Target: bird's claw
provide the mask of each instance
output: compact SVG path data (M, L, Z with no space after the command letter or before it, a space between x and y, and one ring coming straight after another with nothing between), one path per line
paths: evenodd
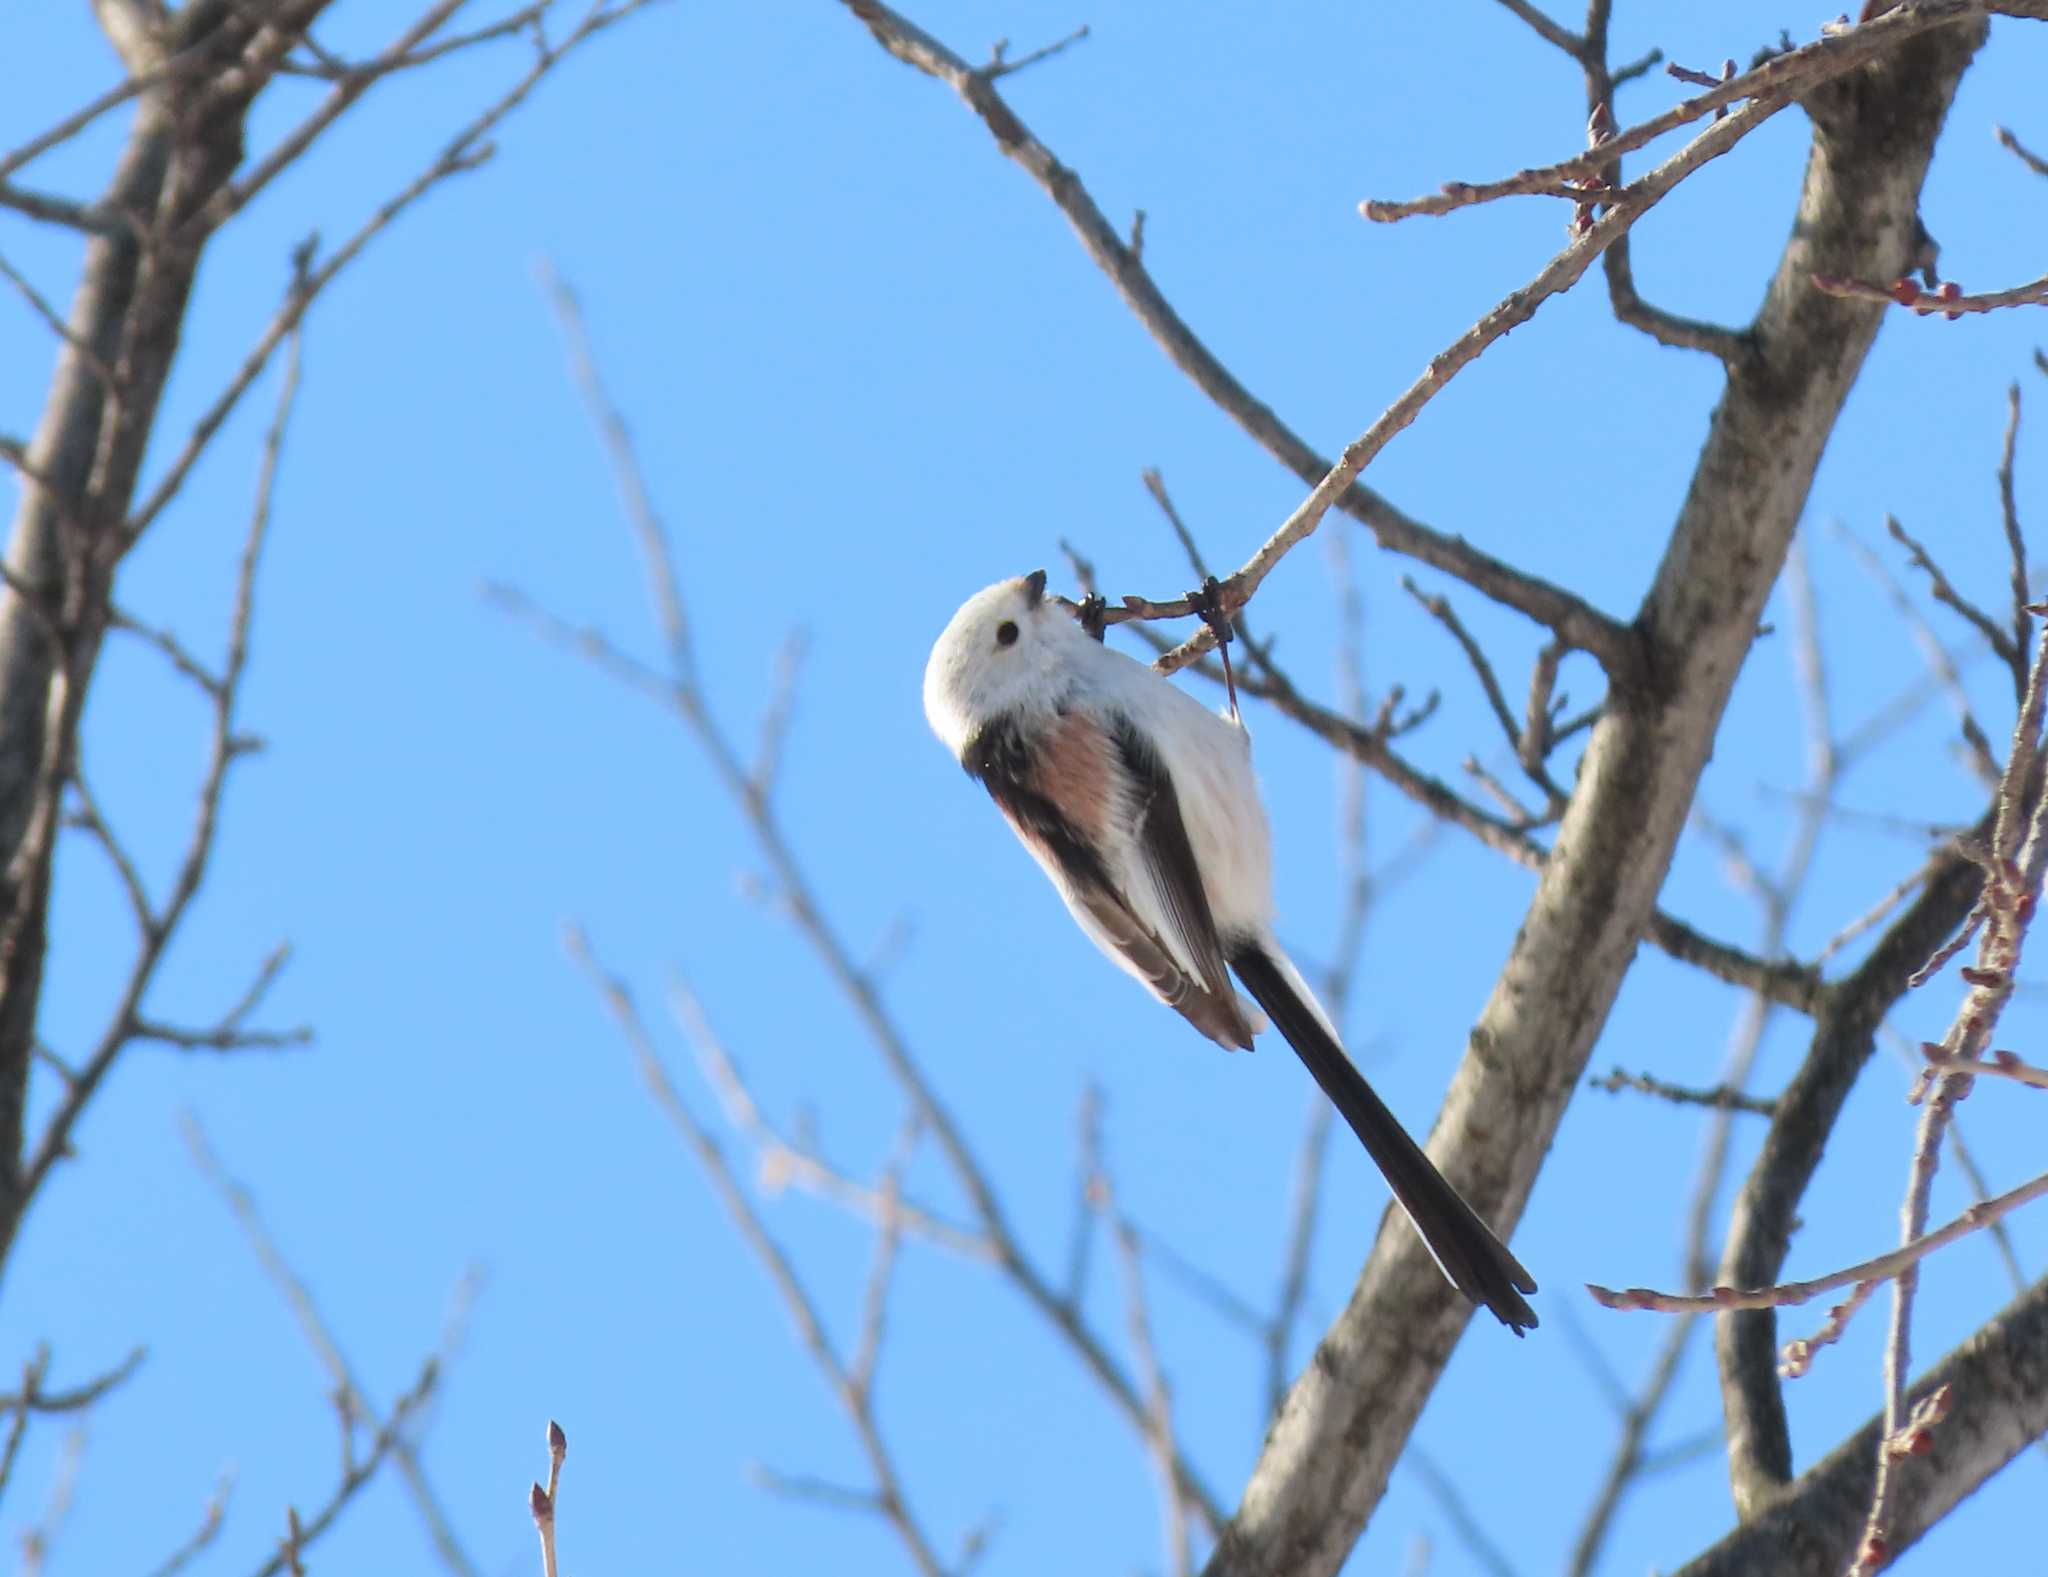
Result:
M1188 594L1188 601L1214 636L1223 669L1231 718L1239 717L1239 711L1228 648L1235 635L1229 614L1225 611L1222 586L1213 574L1206 578L1200 588Z
M1206 577L1201 587L1188 593L1188 601L1198 615L1213 633L1220 648L1228 645L1234 638L1234 631L1230 617L1224 608L1223 588L1217 578L1213 575Z

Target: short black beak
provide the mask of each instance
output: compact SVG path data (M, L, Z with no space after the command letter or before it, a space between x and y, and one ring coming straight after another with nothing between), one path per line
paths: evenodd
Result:
M1032 571L1022 579L1030 601L1035 604L1044 597L1046 582L1046 572L1043 568Z

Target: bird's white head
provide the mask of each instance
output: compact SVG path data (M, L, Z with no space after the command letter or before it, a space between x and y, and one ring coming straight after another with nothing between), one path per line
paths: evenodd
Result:
M1094 644L1062 607L1045 597L1045 573L1041 570L992 585L973 596L957 610L934 646L926 668L923 695L928 722L957 758L980 727L1003 715L1052 714L1075 686L1077 646L1093 649Z

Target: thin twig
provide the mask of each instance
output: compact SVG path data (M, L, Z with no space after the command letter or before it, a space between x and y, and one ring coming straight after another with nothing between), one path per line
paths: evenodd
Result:
M221 679L168 631L145 623L117 607L111 607L108 614L108 628L133 634L158 651L175 670L198 686L210 698L218 695Z
M1742 1309L1769 1309L1796 1306L1826 1292L1862 1281L1890 1279L1942 1247L1982 1230L2032 1200L2048 1194L2048 1172L2009 1191L1972 1206L1945 1225L1897 1248L1817 1278L1746 1290L1720 1286L1698 1295L1684 1295L1644 1288L1612 1289L1589 1283L1588 1290L1597 1302L1610 1309L1713 1313Z
M1482 1527L1466 1502L1457 1477L1441 1468L1425 1450L1411 1445L1402 1460L1420 1475L1431 1497L1444 1512L1462 1546L1484 1570L1494 1577L1516 1577L1516 1570Z
M214 64L212 40L203 39L148 71L128 78L0 158L0 180L86 129L97 118L146 90L182 74Z
M0 1393L0 1412L42 1415L82 1411L92 1406L133 1375L147 1356L147 1348L136 1347L112 1369L79 1385L60 1390L47 1390L42 1383L48 1362L47 1350L40 1350L37 1357L24 1365L24 1380L20 1389L12 1393Z
M1542 38L1576 60L1580 58L1585 48L1585 40L1560 25L1525 0L1497 0L1500 4L1525 23Z
M304 1569L300 1556L333 1525L343 1511L371 1481L387 1459L397 1449L417 1414L425 1409L434 1395L440 1376L439 1364L430 1356L424 1363L412 1388L397 1398L382 1428L374 1434L366 1453L346 1466L328 1500L309 1518L301 1518L294 1508L288 1511L289 1533L276 1554L255 1570L251 1577L276 1577L286 1572L302 1577Z
M222 186L188 223L195 232L218 230L282 172L298 163L326 129L393 68L385 63L398 61L438 30L468 0L436 0L401 32L397 40L363 69L339 75L326 99L301 123L288 132L241 177Z
M655 510L624 416L604 386L593 354L580 304L572 288L548 264L541 265L541 283L551 297L567 346L572 375L586 408L599 428L628 522L637 539L671 673L679 695L695 694L697 679L694 650L666 528Z
M1090 37L1090 28L1084 23L1067 35L1015 59L1007 58L1007 41L999 41L993 50L990 62L979 70L990 81L1019 72L1059 54L1074 44Z
M1881 924L1924 883L1933 867L1934 861L1930 859L1903 878L1861 914L1847 922L1824 944L1815 956L1815 965L1823 965L1855 940Z
M1811 871L1823 828L1825 804L1832 794L1840 769L1819 630L1819 614L1803 539L1795 538L1787 557L1784 581L1792 634L1791 657L1804 734L1808 795L1775 871L1764 873L1742 856L1747 888L1757 899L1761 910L1759 952L1767 957L1783 953L1797 903ZM1740 1110L1776 1117L1777 1103L1755 1101L1743 1094L1763 1044L1776 1004L1753 991L1742 1001L1731 1029L1718 1098L1706 1102L1714 1111L1691 1190L1681 1261L1687 1291L1697 1293L1711 1278L1716 1209L1733 1152L1733 1117ZM1593 1570L1622 1500L1650 1459L1650 1433L1673 1392L1682 1361L1699 1326L1696 1316L1684 1315L1667 1330L1640 1390L1627 1406L1613 1456L1575 1542L1568 1574L1579 1577ZM1667 1096L1677 1087L1646 1080ZM1609 1088L1624 1077L1616 1069Z
M1665 162L1617 193L1608 211L1584 229L1526 285L1505 298L1433 358L1426 369L1361 436L1348 445L1324 479L1240 569L1222 582L1219 598L1227 614L1243 606L1283 556L1318 526L1321 518L1392 438L1412 423L1441 389L1499 339L1532 317L1545 300L1572 287L1600 253L1626 232L1692 171L1718 157L1784 105L1784 99L1764 95L1708 129ZM1599 658L1617 683L1634 683L1639 666L1633 641L1603 632L1587 649ZM1155 665L1167 673L1214 645L1214 633L1205 627ZM1555 625L1559 635L1572 640L1571 630Z
M44 324L93 374L104 390L112 395L120 386L113 371L90 345L81 340L72 330L61 314L38 292L30 281L0 255L0 275L10 282Z
M447 1513L426 1474L412 1436L392 1428L401 1415L397 1405L383 1423L303 1278L295 1271L263 1221L250 1191L225 1170L195 1116L188 1112L181 1115L180 1127L195 1166L234 1216L264 1272L284 1300L325 1373L348 1425L359 1423L372 1429L373 1438L384 1442L376 1454L393 1456L442 1566L459 1577L475 1577L477 1569L463 1549ZM438 1373L443 1355L437 1352L428 1359ZM425 1406L423 1394L414 1408Z
M2025 693L2027 659L2024 646L2015 642L2011 633L1973 602L1961 595L1922 545L1895 517L1887 514L1886 525L1889 535L1908 549L1911 562L1928 576L1930 592L1937 601L1947 605L1981 633L2001 660L2013 671L2015 697Z
M1406 201L1368 200L1359 207L1368 220L1390 222L1421 215L1443 215L1465 207L1519 195L1543 195L1583 202L1588 194L1584 184L1620 155L1637 150L1680 127L1740 103L1743 107L1715 123L1722 128L1765 99L1779 108L1919 34L1969 16L2001 11L2003 6L1978 0L1905 5L1862 25L1828 35L1772 58L1601 142L1588 151L1549 165L1524 169L1505 179L1488 182L1448 181L1437 194ZM1612 194L1600 193L1599 201L1612 201Z
M2048 1070L2022 1060L2013 1052L1998 1049L1987 1056L1951 1055L1934 1043L1921 1043L1926 1065L1907 1100L1917 1105L1934 1080L1955 1076L1971 1079L1981 1076L2002 1078L2025 1087L2048 1090Z
M1401 577L1401 587L1450 634L1460 648L1478 680L1486 700L1509 745L1531 779L1555 802L1563 797L1539 763L1530 767L1526 757L1521 727L1484 652L1443 595L1424 592L1410 576Z
M98 844L112 866L128 901L131 917L139 930L145 934L158 923L136 861L108 824L85 775L79 750L74 750L72 790L75 805L67 823L85 832Z
M331 81L362 75L386 75L416 69L448 55L521 34L532 35L558 0L533 0L529 4L485 26L426 45L395 53L389 50L367 61L351 61L337 58L320 49L310 35L302 41L315 60L311 65L289 60L280 67L280 73Z
M1995 136L2000 144L2020 159L2022 163L2038 175L2048 176L2048 161L2026 148L2009 129L2001 125L1995 128Z
M1023 167L1067 217L1090 257L1103 270L1164 352L1199 388L1299 479L1318 490L1223 587L1223 613L1235 614L1258 582L1332 504L1367 525L1381 546L1450 574L1551 629L1575 648L1593 653L1611 673L1633 673L1639 663L1635 638L1625 627L1578 596L1493 558L1459 538L1427 528L1356 482L1332 485L1339 473L1353 476L1368 454L1410 418L1441 380L1479 348L1462 341L1438 358L1422 389L1411 389L1365 439L1335 463L1310 447L1222 364L1168 302L1134 248L1102 212L1074 171L1033 135L997 90L956 52L878 0L841 0L889 54L951 87L987 128L1000 150ZM1125 616L1186 616L1196 611L1185 599L1163 604L1136 599L1144 614L1126 604ZM1618 225L1571 254L1565 270L1580 270L1624 226ZM1553 279L1549 271L1509 301L1533 309ZM1492 336L1512 326L1497 308L1474 330Z
M1961 972L1968 990L1940 1046L1929 1047L1932 1083L1916 1080L1911 1096L1923 1101L1901 1214L1900 1237L1908 1246L1923 1241L1933 1178L1956 1103L1969 1093L1990 1038L2013 993L2013 983L2048 867L2048 799L2040 779L2043 716L2048 712L2048 637L2037 643L1997 798L1997 807L1980 908L1983 915L1976 966ZM1918 1285L1918 1257L1894 1272L1892 1306L1885 1347L1883 1425L1870 1504L1852 1573L1875 1571L1890 1560L1891 1508L1901 1470L1946 1410L1946 1386L1907 1411L1912 1319ZM1992 1059L2005 1072L2024 1066L2008 1052ZM1998 1200L1972 1208L1989 1211Z
M2028 610L2033 599L2029 591L2025 541L2019 517L2015 489L2015 456L2021 409L2020 386L2015 380L2008 388L2008 418L2003 437L2000 460L1996 475L2000 498L2002 522L2011 562L2012 638L2016 648L2024 649L2032 636L2032 617Z
M673 1006L691 1028L691 1038L706 1078L719 1099L728 1123L754 1148L761 1186L771 1194L794 1184L877 1226L908 1232L969 1260L989 1261L996 1257L992 1245L984 1238L897 1194L892 1198L825 1159L812 1144L786 1136L766 1119L723 1039L694 1010L694 996L680 985Z
M1986 789L1996 784L2000 769L1986 733L1976 718L1956 662L1917 605L1878 556L1863 540L1844 526L1836 526L1836 535L1847 545L1861 567L1880 588L1919 649L1930 674L1948 700L1970 755L1971 765Z
M1145 1286L1139 1233L1117 1203L1113 1181L1099 1148L1083 1155L1083 1167L1089 1179L1088 1194L1108 1222L1117 1257L1123 1289L1128 1336L1145 1395L1148 1419L1146 1441L1159 1483L1167 1568L1176 1577L1188 1577L1192 1570L1188 1503L1179 1488L1176 1467L1180 1452L1176 1442L1170 1390L1154 1342ZM1100 1124L1085 1130L1088 1140L1099 1146Z
M196 1559L215 1542L224 1525L227 1506L235 1482L234 1471L224 1470L204 1504L200 1521L194 1532L151 1573L151 1577L173 1577Z
M137 1037L144 1001L162 960L211 864L221 805L231 770L250 748L237 726L240 692L247 664L257 572L268 535L277 472L299 382L299 340L293 336L272 420L265 436L254 500L237 567L234 596L217 687L210 694L209 760L195 799L193 825L167 897L153 908L140 897L138 947L117 1004L92 1052L68 1082L23 1168L21 1200L31 1201L55 1164L69 1152L70 1134L117 1059ZM244 1002L258 1000L282 959L281 953L260 972ZM131 905L136 905L141 891L139 876L131 886Z
M1677 1105L1697 1105L1720 1111L1733 1111L1765 1116L1775 1115L1776 1103L1770 1099L1752 1096L1725 1083L1704 1090L1671 1083L1641 1072L1629 1073L1617 1067L1604 1077L1589 1080L1587 1087L1613 1094L1625 1089L1638 1091Z
M663 1063L627 986L598 962L581 927L568 927L564 945L624 1038L657 1105L696 1158L746 1244L767 1272L796 1327L799 1340L833 1391L852 1426L874 1482L871 1508L889 1522L917 1569L928 1577L943 1577L944 1568L904 1494L892 1454L882 1436L870 1394L856 1379L833 1345L813 1298L732 1170L720 1146L687 1105ZM679 979L672 992L688 1031L705 1022L700 1006Z
M621 652L594 631L575 630L506 588L489 588L494 601L525 616L536 628L667 707L696 739L720 784L741 810L769 869L783 909L850 1007L959 1187L1005 1278L1063 1339L1141 1436L1148 1417L1140 1386L1116 1360L1076 1306L1061 1296L1016 1239L986 1172L881 999L877 985L826 918L771 803L749 792L748 771L732 741L718 726L697 689L672 549L650 515L631 522L645 559L672 671L664 675ZM1213 1534L1223 1523L1221 1505L1184 1457L1175 1465L1181 1491ZM584 389L601 431L624 428L595 379ZM647 496L631 450L612 450L613 463L636 473L617 478L624 497ZM562 319L566 333L577 335L581 324L572 311ZM573 309L573 298L556 297L558 310Z
M1141 472L1141 481L1167 520L1186 554L1198 579L1206 579L1210 572L1192 533L1183 520L1166 489L1162 475L1157 469L1148 468Z
M1902 277L1888 286L1871 281L1816 274L1811 283L1822 293L1839 298L1871 301L1902 307L1922 317L1938 314L1951 321L1966 314L1986 313L2016 307L2048 303L2048 274L2019 286L1988 293L1965 293L1951 280L1933 291L1923 290L1909 278Z
M1464 830L1486 846L1533 871L1540 871L1549 854L1526 830L1469 802L1439 779L1420 770L1392 748L1388 730L1377 724L1365 728L1338 712L1307 699L1269 659L1259 659L1255 671L1240 678L1240 689L1266 700L1285 715L1377 773L1434 816ZM1675 958L1730 984L1764 993L1774 1001L1806 1014L1814 1011L1824 986L1816 969L1793 961L1767 961L1709 937L1662 910L1654 913L1645 938Z
M487 135L522 102L549 72L600 29L652 0L623 0L614 11L594 10L561 43L538 52L530 69L497 99L459 131L412 181L378 207L336 251L294 280L284 300L233 376L193 425L187 439L151 492L132 512L123 532L128 541L135 541L182 487L184 480L280 344L296 330L315 299L379 235L416 202L448 178L480 168L495 153Z
M546 1432L549 1466L546 1484L534 1483L529 1492L529 1510L536 1527L542 1549L543 1577L557 1577L556 1514L561 1471L566 1455L566 1435L558 1423L551 1419Z
M1780 1357L1779 1374L1786 1379L1802 1378L1809 1372L1816 1355L1820 1350L1839 1341L1845 1333L1850 1322L1881 1284L1874 1280L1855 1283L1848 1298L1831 1308L1825 1321L1811 1336L1799 1338L1787 1343Z

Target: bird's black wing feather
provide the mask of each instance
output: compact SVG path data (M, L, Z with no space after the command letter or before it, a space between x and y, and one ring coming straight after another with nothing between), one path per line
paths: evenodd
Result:
M1233 998L1224 951L1181 811L1177 791L1170 773L1145 738L1128 721L1120 718L1112 731L1113 742L1136 791L1136 833L1146 869L1162 907L1188 951L1206 990L1227 1001Z

